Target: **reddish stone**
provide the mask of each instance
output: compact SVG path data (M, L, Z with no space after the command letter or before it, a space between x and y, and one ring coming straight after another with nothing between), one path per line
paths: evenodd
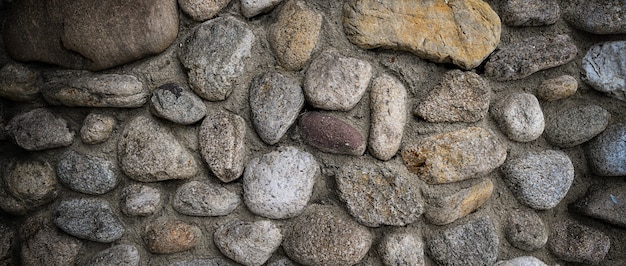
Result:
M356 155L358 156L363 154L365 150L366 144L363 137L356 128L340 119L334 117L330 115L318 112L310 112L302 115L299 125L302 132L303 136L307 143L325 152L337 154Z

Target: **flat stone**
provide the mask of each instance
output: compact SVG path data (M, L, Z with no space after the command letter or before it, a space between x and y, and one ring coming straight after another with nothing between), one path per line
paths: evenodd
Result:
M173 266L236 266L236 264L221 258L197 258L199 259L194 259L188 260L178 261L171 264Z
M620 227L626 228L626 184L615 183L613 184L602 184L592 185L587 192L585 196L577 200L575 203L571 204L569 209L582 214L598 219Z
M212 18L216 16L221 10L227 6L230 1L231 0L178 0L178 4L182 11L191 18L196 21L204 21Z
M508 260L503 261L499 261L493 266L548 266L547 264L533 256L522 256L520 257L515 258Z
M202 233L199 227L176 220L159 220L149 223L145 228L143 238L145 244L145 248L150 252L156 254L171 254L189 250L195 247L199 242L202 237Z
M402 166L389 164L383 165L374 161L358 161L344 165L335 177L340 198L344 201L350 214L361 224L371 227L377 227L382 225L405 226L416 221L424 210L420 192L419 183L405 171L401 171Z
M610 248L610 238L602 232L596 229L582 225L572 221L564 220L553 225L551 237L548 246L548 250L558 258L565 261L590 265L596 265L603 261Z
M424 252L422 240L413 234L407 233L392 233L384 236L384 237L379 247L379 253L383 264L387 266L400 265L404 265L421 266L425 265L424 258Z
M117 147L119 160L121 168L128 177L134 180L145 182L152 182L175 179L185 179L194 176L198 170L198 164L190 152L185 149L175 138L169 130L152 119L145 116L138 116L129 121L122 132Z
M9 134L18 146L30 151L34 151L50 149L68 146L74 141L74 133L70 131L66 120L57 116L47 109L43 108L38 108L18 115L12 118L7 124L6 129Z
M210 184L205 182L191 181L184 184L178 188L174 196L172 205L176 211L183 214L193 216L222 216L230 214L233 211L240 205L241 199L239 195L218 184Z
M289 0L283 6L275 23L271 25L268 34L268 40L273 51L278 64L285 69L294 71L302 69L311 56L313 50L317 45L320 33L323 18L321 14L307 6L305 2L301 0Z
M491 196L493 192L494 186L491 180L487 179L471 187L459 191L453 194L431 200L426 208L425 217L430 224L443 225L451 223L463 217L476 210L486 202Z
M117 174L117 163L100 157L82 154L71 150L62 156L57 166L57 172L59 180L66 186L75 191L87 194L96 195L100 195L108 192L115 188L119 181Z
M604 93L614 98L626 101L626 41L615 41L596 44L589 49L585 55L582 62L582 69L581 78L588 84L595 89Z
M507 0L502 3L500 16L503 23L509 26L541 26L554 24L560 17L560 8L558 2L555 0Z
M369 153L376 158L385 161L390 159L396 154L400 147L403 136L405 126L407 122L407 93L404 85L396 79L388 75L384 74L373 80L370 92L370 128L368 146Z
M496 47L500 40L501 27L500 19L487 3L479 0L446 2L447 1L386 1L368 0L364 1L350 0L345 3L343 14L343 24L346 35L352 43L364 49L380 48L409 51L424 59L430 60L438 63L452 63L464 69L471 69L477 67Z
M281 245L283 236L278 226L269 220L262 220L254 222L245 222L238 220L233 220L217 229L214 234L214 241L219 250L226 256L237 262L247 266L259 266L264 264Z
M514 247L527 251L533 251L542 248L547 243L548 237L548 232L544 223L537 213L533 211L526 211L516 210L509 213L504 228L504 233L507 240Z
M487 82L477 74L473 72L464 72L460 70L452 70L445 73L440 83L431 90L424 100L420 102L413 113L421 117L429 122L462 122L471 123L479 121L485 117L489 109L491 94L491 89Z
M241 9L242 13L246 18L250 18L262 13L264 13L274 8L278 4L283 0L241 0Z
M429 237L426 242L428 251L431 258L440 265L493 265L496 261L498 253L499 241L498 235L491 218L487 217L482 217L448 229L442 230Z
M139 266L140 262L140 256L139 252L135 246L127 244L119 244L99 252L91 258L87 264L89 265L98 266L118 265L121 266Z
M258 135L266 143L272 145L278 143L297 118L300 111L304 105L304 95L299 81L291 75L285 74L279 72L271 71L260 75L254 78L250 86L250 105L252 116L252 121Z
M21 239L21 250L20 252L22 265L28 266L51 265L75 265L78 260L78 256L83 246L80 240L65 234L61 233L48 224L48 221L43 219L39 216L33 216L21 224L19 235Z
M0 68L0 96L13 101L24 102L33 101L39 97L40 89L37 83L41 74L39 70L24 64L16 63L9 63Z
M82 126L80 130L80 134L82 142L86 144L97 144L102 143L109 139L112 133L116 123L116 119L111 116L93 113L90 113L84 120Z
M587 144L587 158L592 169L596 174L604 176L622 176L626 175L626 123L621 123L611 126Z
M293 147L281 147L274 151L263 155L250 161L246 168L243 179L244 201L250 211L261 216L274 219L283 219L295 217L303 212L312 194L316 177L320 171L320 167L312 155Z
M527 38L519 42L509 44L500 48L491 54L485 65L485 73L487 77L500 81L518 80L526 77L538 71L566 64L574 59L578 51L576 46L568 35L558 35L554 37L535 36Z
M340 119L328 114L320 112L308 112L301 115L299 125L302 135L308 144L315 147L321 151L336 154L340 154L360 156L364 153L366 147L366 143L360 132L353 126Z
M542 109L537 99L534 95L527 93L511 93L499 100L492 109L492 114L500 129L506 134L509 139L519 142L530 142L540 137L544 131L545 127L545 121Z
M576 28L595 34L626 34L626 12L623 1L619 0L578 0L565 2L566 7L564 9L564 19Z
M316 108L327 110L333 110L348 111L355 107L362 97L369 85L372 74L372 66L366 61L351 57L344 56L335 50L326 50L314 59L307 70L304 82L304 93L309 104Z
M231 16L224 16L207 21L194 28L189 36L185 39L179 52L179 59L186 70L191 89L202 98L211 101L222 101L228 98L244 71L246 60L250 55L255 36L247 24Z
M202 156L214 175L223 182L230 182L238 178L243 173L244 167L244 159L246 151L245 143L246 123L242 117L225 111L219 110L207 116L201 124L199 134L199 145Z
M560 203L567 193L574 179L574 167L569 157L564 153L560 151L550 150L540 152L528 151L521 155L513 158L509 158L501 168L504 175L504 180L513 194L517 199L522 204L537 210L545 210L553 208Z
M107 201L99 198L73 198L75 199L64 200L60 202L55 211L55 217L54 222L59 228L67 233L76 237L93 241L105 243L110 243L122 237L125 231L124 226Z
M305 265L354 265L364 258L371 246L373 241L372 233L365 227L360 225L352 219L338 207L333 206L315 205L315 204L308 207L305 213L294 219L291 227L285 235L283 246L285 253L296 262Z
M148 186L140 184L134 184L124 188L121 195L121 208L123 213L129 216L148 216L153 214L161 208L161 195L158 189Z
M577 106L563 111L556 114L554 118L548 120L544 136L550 143L559 147L567 148L577 146L590 140L602 132L607 128L611 115L608 111L597 105L585 105L583 106Z
M54 169L46 161L32 160L18 161L11 163L2 171L3 179L2 186L0 189L0 208L6 212L16 215L22 215L27 213L53 201L58 196L58 192L56 176Z
M189 125L197 122L206 116L207 110L205 105L199 97L188 89L172 83L168 83L160 86L152 93L150 109L152 114L176 123L185 125Z
M402 154L403 161L409 171L415 173L423 180L429 184L440 184L460 181L488 174L503 164L506 158L506 147L490 131L475 127L470 127L465 129L436 135L422 139L415 144L403 149Z
M578 81L573 77L569 75L563 75L558 77L550 79L544 80L540 85L537 90L537 96L541 99L547 101L555 101L567 98L575 94L578 88Z

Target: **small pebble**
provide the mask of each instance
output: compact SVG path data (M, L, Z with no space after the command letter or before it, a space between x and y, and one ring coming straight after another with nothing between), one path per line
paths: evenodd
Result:
M451 223L463 217L476 210L486 202L491 196L493 192L494 186L491 180L487 179L471 187L459 191L453 194L431 200L426 208L425 217L428 222L437 225L443 225Z
M125 229L119 218L113 211L109 203L105 200L97 198L73 198L75 199L64 200L60 202L55 211L55 217L54 222L59 228L67 233L76 237L93 241L105 243L110 243L122 237L125 231Z
M90 113L84 120L80 132L81 138L84 144L97 144L102 143L109 139L116 123L116 119L111 116L93 113Z
M335 154L339 154L359 156L363 154L366 147L366 143L360 132L353 126L340 119L328 114L319 112L307 112L300 117L299 127L304 138L309 145L313 146L322 151Z
M195 123L205 117L207 112L206 107L202 101L198 96L188 89L172 83L168 83L161 86L152 92L150 110L154 115L179 124L188 125Z
M150 252L156 254L171 254L189 250L195 247L199 242L202 237L202 233L199 227L176 220L159 220L149 223L145 228L143 238L145 244L145 248Z
M545 125L543 112L539 103L534 95L526 93L511 93L496 103L492 110L492 114L497 123L500 128L511 140L519 142L530 142L540 137L544 131Z
M26 102L35 100L39 97L40 89L37 83L38 80L41 75L40 71L27 65L16 63L9 63L0 68L0 97L19 102Z
M498 255L499 241L498 235L491 218L487 217L483 217L466 222L457 226L439 231L427 238L426 243L429 255L436 262L440 265L493 265L496 261Z
M38 108L25 113L19 114L9 121L6 127L7 132L11 136L15 143L24 149L31 151L36 151L62 147L71 145L74 140L74 133L69 128L66 120L57 116L47 109L43 108Z
M216 16L223 8L227 6L230 0L178 0L178 4L181 10L187 15L196 21L204 21L212 18Z
M57 172L59 180L67 187L75 191L87 194L96 195L101 195L110 191L116 187L119 181L117 174L117 162L112 162L106 159L89 155L85 155L72 150L63 154L57 166Z
M22 215L48 203L53 201L58 195L57 181L55 172L51 165L45 161L33 160L27 160L23 161L18 161L11 163L2 171L4 184L0 187L0 208L6 212L17 215Z
M548 266L547 264L533 256L521 256L523 257L519 257L504 261L499 261L493 266Z
M615 41L611 42L599 43L591 47L587 52L583 58L582 65L582 71L581 76L583 81L590 85L595 89L606 94L611 97L624 101L626 101L626 41Z
M400 147L403 136L405 126L407 122L407 93L405 88L401 82L390 76L385 74L375 79L372 84L370 94L370 114L371 124L369 138L369 153L376 158L385 161L390 159L396 154Z
M415 235L410 233L392 233L384 236L384 237L379 247L379 253L382 261L385 266L410 265L413 266L421 266L425 265L424 258L424 252L422 240Z
M554 24L560 17L560 10L558 2L555 0L507 0L502 3L500 15L503 23L510 26L541 26Z
M115 265L120 266L139 266L140 262L140 257L139 252L135 246L127 244L120 244L104 250L98 253L91 258L87 264L94 266L111 266Z
M541 99L547 101L555 101L567 98L575 94L578 88L578 81L573 77L569 75L563 75L558 77L550 79L544 80L540 85L537 91L537 96Z
M246 129L246 122L241 116L220 110L207 116L201 124L199 134L199 143L202 156L213 174L220 180L227 183L239 178L243 172L244 168L244 159L246 151L245 141Z
M191 181L184 184L178 188L174 196L172 205L176 211L183 214L193 216L222 216L227 215L234 211L241 203L241 199L239 195L218 184L210 184L205 182Z
M158 189L148 186L140 184L134 184L124 188L121 195L121 208L123 213L129 216L148 216L157 212L161 207L161 195Z
M237 262L247 266L259 266L264 264L281 245L283 237L280 230L276 224L268 220L262 220L254 222L245 222L237 220L233 220L217 229L214 234L214 241L219 250L226 256Z
M560 259L569 262L580 263L588 265L596 265L602 262L609 251L611 245L609 236L598 230L569 220L566 220L558 222L552 226L552 231L548 246L548 250Z
M616 183L611 184L597 184L590 187L584 197L580 198L569 206L569 209L574 211L609 223L626 229L626 184Z
M586 155L592 170L595 173L602 176L622 176L626 175L626 123L619 123L611 126L588 143Z
M542 248L547 243L548 237L548 232L544 223L537 213L533 211L526 211L517 210L510 212L507 218L504 229L505 237L512 246L527 251L533 251Z
M545 131L543 135L553 145L564 148L570 148L584 143L590 140L602 132L607 128L611 115L608 111L597 105L580 105L557 113L556 116L548 120Z
M283 0L241 0L241 9L242 13L246 18L250 18L263 13L267 12L272 9Z

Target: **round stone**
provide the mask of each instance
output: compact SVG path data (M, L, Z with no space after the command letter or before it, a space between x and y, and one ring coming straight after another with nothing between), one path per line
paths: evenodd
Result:
M515 247L527 251L533 251L542 248L547 243L548 237L548 232L545 225L539 216L533 211L519 211L519 210L510 213L507 219L504 230L506 239Z
M152 96L150 102L150 111L157 116L179 124L188 125L195 123L205 117L207 112L206 107L202 100L190 90L173 83L169 83L161 86L152 92Z
M70 131L66 120L55 115L50 110L43 108L38 108L25 113L19 114L9 121L6 128L8 133L20 147L30 151L36 151L69 146L74 140L74 133Z
M75 151L69 151L63 155L57 166L57 173L60 181L65 185L71 189L78 192L95 195L100 195L112 190L116 187L119 181L117 174L117 163L99 157L81 154Z
M391 234L385 235L379 247L379 252L383 264L387 266L404 265L424 265L424 253L423 244L420 238L413 234L409 233L393 233Z
M496 261L498 255L499 241L499 237L493 223L492 219L488 217L483 217L466 222L457 226L439 231L427 239L426 243L431 258L440 265L493 265Z
M94 113L90 113L84 120L80 132L83 143L88 144L97 144L105 142L111 135L116 122L114 118L110 116L106 115L98 114Z
M582 65L582 79L596 90L603 92L614 98L626 101L626 41L615 41L597 44L591 47L583 58ZM610 2L618 2L616 1L607 1Z
M148 186L140 184L134 184L124 188L121 195L121 208L123 213L129 216L148 216L157 212L161 207L161 195L158 189Z
M12 214L21 215L35 209L52 201L57 197L58 193L56 175L54 170L47 162L34 160L18 161L9 164L4 171L4 187L0 189L5 191L0 194L0 207L5 211Z
M184 13L196 21L204 21L212 18L216 16L223 8L227 6L230 0L178 0L179 6Z
M534 95L526 93L512 93L500 100L493 108L493 115L501 130L512 140L520 142L527 142L532 141L540 137L544 130L545 125L543 113L538 101Z
M253 222L245 222L237 220L233 220L217 229L214 234L214 241L219 250L225 255L231 259L244 265L255 266L259 266L264 264L280 246L283 237L280 230L276 224L268 220L264 220Z
M537 91L537 96L541 99L547 101L555 101L563 99L571 96L577 92L578 86L578 81L573 77L569 75L563 75L558 77L546 80L541 83Z
M336 154L342 154L360 156L365 152L366 147L366 143L362 135L355 127L340 119L328 114L319 112L307 112L300 117L299 126L305 140L311 145L324 152Z

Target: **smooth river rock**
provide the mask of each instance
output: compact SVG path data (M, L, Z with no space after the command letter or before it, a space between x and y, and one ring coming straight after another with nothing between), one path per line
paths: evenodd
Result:
M6 128L7 132L15 142L19 146L26 150L33 151L43 150L68 146L72 144L74 140L74 132L70 131L66 120L53 114L49 109L43 108L38 108L18 115L12 118L7 124Z
M566 109L556 114L555 117L548 119L544 136L550 143L559 147L568 148L579 145L588 141L602 132L607 128L611 115L608 111L601 107L596 105L581 105L572 108Z
M17 161L3 164L4 169L1 170L2 180L0 188L0 209L8 213L16 215L22 215L27 213L53 201L58 196L59 192L55 171L49 163L41 160L19 160Z
M51 265L75 265L79 255L83 247L83 243L78 239L62 232L52 226L47 217L40 215L36 215L30 217L22 222L19 229L19 237L21 241L20 250L21 265L28 266Z
M530 142L540 137L544 131L545 127L545 121L543 112L537 99L534 95L527 93L511 93L499 100L492 108L492 114L500 129L506 134L509 139L519 142Z
M578 83L577 79L572 76L568 75L563 75L558 77L545 80L541 83L537 90L537 98L547 101L555 101L567 98L575 94L578 88Z
M595 89L604 93L614 98L626 101L626 41L614 41L612 42L598 43L591 47L587 52L582 61L582 71L581 76L584 81ZM622 20L626 21L626 17Z
M245 17L250 18L265 12L269 11L282 1L282 0L241 0L241 9L242 13Z
M626 175L626 123L620 123L611 126L599 135L587 143L587 158L592 169L596 174L604 176L622 176Z
M336 154L341 154L359 156L365 152L366 147L366 143L364 138L361 134L355 127L340 119L328 114L320 112L308 112L300 116L299 126L306 142L324 152Z
M424 244L420 237L414 234L406 232L398 232L385 235L379 247L379 253L382 261L385 266L405 265L418 266L424 266Z
M560 8L557 0L504 0L502 3L500 16L504 24L511 26L541 26L554 24L560 17Z
M199 121L206 116L207 109L203 101L195 94L187 88L173 83L169 83L160 86L152 92L152 96L150 100L150 109L151 113L157 116L179 124L188 125L195 123Z
M75 199L64 200L56 207L54 223L61 229L67 233L76 237L93 241L105 243L110 243L122 237L125 232L125 228L111 206L106 200L97 198L73 198Z
M396 154L400 147L403 136L405 126L407 122L407 93L405 88L400 81L388 75L381 75L372 82L370 94L370 117L371 121L368 144L369 153L377 159L385 161L390 159Z
M588 190L584 197L580 198L569 206L569 209L582 214L599 219L614 225L626 228L626 184L618 183L612 183L608 184L602 184L592 185Z
M104 194L110 191L116 187L119 181L117 163L101 157L83 154L72 150L62 155L57 167L57 171L58 177L61 182L72 190L87 194L96 195Z
M509 212L504 227L504 233L507 240L511 245L522 250L529 251L533 251L542 248L547 242L549 233L546 226L540 216L533 210L528 211L514 210Z
M198 138L201 154L211 171L217 178L223 182L230 182L238 178L243 173L244 167L244 158L246 150L245 142L244 138L246 133L246 121L241 117L227 111L219 110L208 115L201 124Z
M161 194L159 190L155 188L141 184L134 184L123 188L121 195L121 201L120 203L122 212L129 216L148 216L157 212L161 207Z
M232 0L178 0L179 6L184 13L196 21L204 21L212 18L216 16L218 12L228 5L228 3Z
M83 121L82 126L80 130L80 134L82 142L86 144L97 144L102 143L109 139L112 133L115 126L116 122L115 118L107 115L100 114L94 113L90 113Z
M262 220L254 222L244 222L237 219L223 225L216 230L214 234L214 241L219 250L226 256L237 262L247 266L260 266L264 264L281 245L283 238L280 228L273 222L266 220Z
M199 243L202 236L202 232L198 226L190 224L177 220L158 220L149 223L145 228L142 238L145 244L145 248L150 252L156 254L169 254L176 253L192 249Z
M562 260L569 262L579 263L587 265L596 265L601 263L610 250L611 243L609 236L597 229L586 226L570 220L565 220L555 223L552 227L552 231L548 246L548 250L557 257Z
M90 259L87 264L94 266L110 266L114 265L121 266L140 266L140 255L138 249L134 245L126 244L119 244L99 252Z

